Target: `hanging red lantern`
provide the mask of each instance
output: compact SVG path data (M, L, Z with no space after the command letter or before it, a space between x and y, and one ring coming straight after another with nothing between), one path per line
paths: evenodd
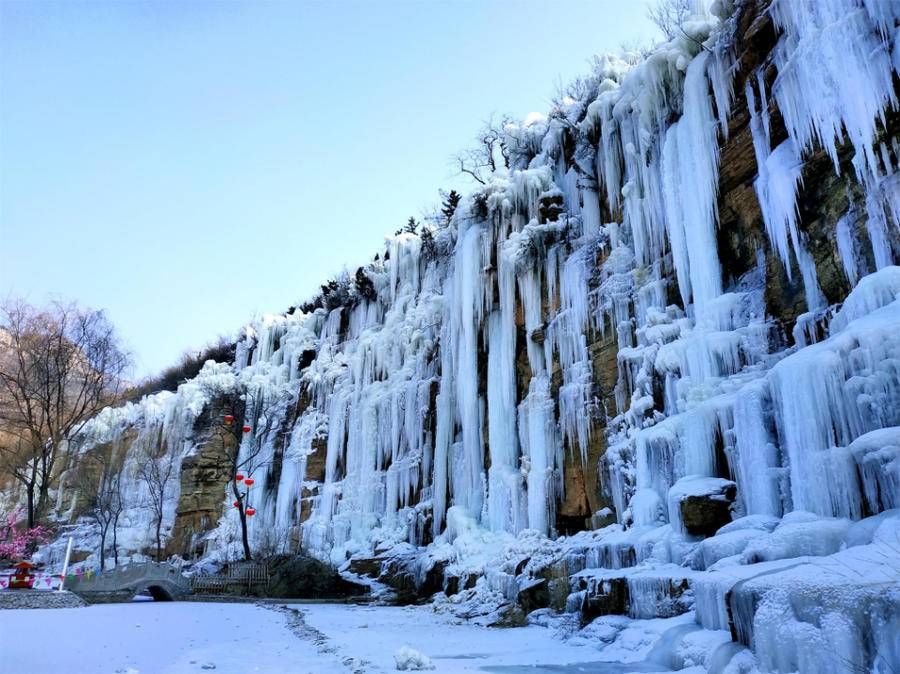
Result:
M225 423L229 425L233 423L234 419L234 416L229 414L225 414L224 419Z
M253 517L251 516L255 515L256 511L254 508L250 507L248 508L247 508L245 512L248 517Z
M233 502L233 506L236 508L240 508L240 502L236 500L236 501Z
M255 481L255 480L249 477L248 477L244 480L244 484L249 487L253 485Z
M252 430L250 426L248 425L244 425L242 429L242 430L244 433L248 433Z
M237 473L235 476L235 480L239 482L243 480L244 480L244 475L241 473Z

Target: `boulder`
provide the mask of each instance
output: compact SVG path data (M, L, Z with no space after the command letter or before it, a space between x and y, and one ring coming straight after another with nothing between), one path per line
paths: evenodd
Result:
M508 604L501 608L495 620L487 624L490 627L497 627L501 628L508 627L522 627L527 625L526 613L521 607L516 604Z
M582 623L586 624L599 616L610 615L627 615L629 607L629 593L627 581L624 576L607 578L595 583L593 579L579 578L575 584L575 589L584 592L581 608Z
M282 555L269 561L270 579L267 596L287 598L342 598L361 595L368 592L368 588L344 579L330 566L313 558L304 556Z
M675 522L680 521L684 529L688 534L705 537L714 535L718 529L732 521L731 509L736 497L736 483L722 478L686 477L678 481L669 491L669 502L670 516Z
M521 607L526 614L538 609L547 608L550 604L551 597L550 595L548 581L542 578L530 578L520 584L516 599L517 604Z
M368 576L377 579L381 572L382 562L382 558L355 558L350 560L349 567L349 572L362 576Z

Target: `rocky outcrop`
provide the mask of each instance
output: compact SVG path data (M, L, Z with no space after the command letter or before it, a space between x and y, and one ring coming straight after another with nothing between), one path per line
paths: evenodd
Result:
M229 435L222 438L212 438L198 446L196 452L183 461L180 477L180 495L176 511L176 518L171 537L166 546L167 555L177 554L187 559L201 556L205 551L203 536L216 526L222 513L226 487L233 478L228 460L228 453L222 442L234 442Z
M288 555L279 555L268 562L270 579L267 591L267 596L283 598L330 599L360 596L369 592L367 587L348 581L335 571L333 567L311 557Z

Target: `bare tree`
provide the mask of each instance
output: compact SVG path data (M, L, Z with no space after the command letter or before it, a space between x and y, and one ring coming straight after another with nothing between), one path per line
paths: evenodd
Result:
M686 22L692 14L692 0L658 0L648 10L647 16L665 35L667 39L671 40L679 35L691 41L701 49L709 51L709 48L696 38L688 34L684 27Z
M510 159L509 150L506 145L506 138L503 129L512 120L507 116L503 116L497 123L492 117L483 123L472 147L462 150L452 157L452 161L459 174L466 174L481 184L485 184L491 173L495 172L501 165L508 169L510 165Z
M691 0L658 0L647 9L647 17L663 32L667 39L672 40L676 35L684 33L683 26L691 12Z
M130 358L122 348L115 331L103 312L57 302L42 310L21 301L8 301L0 307L0 422L6 434L0 445L2 466L25 490L29 528L44 514L49 504L49 491L60 473L67 467L66 442L81 429L85 422L106 406L117 403Z
M275 412L287 401L279 397L269 401L263 401L261 393L255 397L249 394L229 396L221 406L221 417L213 426L212 434L221 444L233 477L240 475L254 479L255 472L263 467L260 456L267 440L273 432L280 432L278 427L283 417ZM249 489L245 480L232 479L230 485L241 528L241 539L245 561L251 561L253 557L249 541L248 527Z
M138 460L137 477L147 485L148 499L147 505L152 513L155 537L155 558L157 562L161 562L162 548L161 535L165 504L169 486L178 475L178 467L176 459L167 447L158 457L148 451Z
M116 465L116 457L110 455L99 447L88 451L81 458L79 465L79 485L82 492L92 494L88 501L88 516L98 524L100 532L100 568L105 570L106 560L106 544L108 537L112 533L112 549L115 563L118 564L117 532L119 519L124 508L122 477L121 466Z

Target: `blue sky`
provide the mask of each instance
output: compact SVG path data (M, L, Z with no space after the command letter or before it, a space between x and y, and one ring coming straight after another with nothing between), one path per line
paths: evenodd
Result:
M584 72L590 55L657 37L642 0L609 0L401 2L57 2L0 0L0 296L21 295L38 304L56 295L106 310L136 358L136 377L156 372L220 334L232 334L255 314L280 311L305 297L345 266L354 269L380 249L384 236L438 200L438 188L469 188L464 180L454 176L448 157L470 141L482 121L495 112L523 117L532 110L546 111L557 85Z

